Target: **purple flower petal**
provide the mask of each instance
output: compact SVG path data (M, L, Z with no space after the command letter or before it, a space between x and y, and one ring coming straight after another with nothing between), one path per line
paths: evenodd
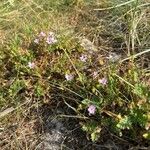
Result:
M65 77L67 81L69 81L73 80L74 76L71 74L66 74Z
M94 115L96 111L96 107L94 105L90 105L88 108L89 115Z
M46 33L42 32L40 32L39 36L41 37L45 37L46 35Z
M80 58L80 59L82 62L86 62L87 58L87 55L82 55Z
M98 82L103 85L106 85L108 83L107 78L101 78L103 79L99 79Z
M56 43L58 41L54 38L56 37L50 36L48 36L46 40L47 44L50 44L48 45Z

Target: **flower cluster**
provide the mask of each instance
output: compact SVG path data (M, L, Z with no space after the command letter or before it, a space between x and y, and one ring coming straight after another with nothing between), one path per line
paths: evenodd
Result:
M40 32L40 35L39 33L38 38L34 39L34 43L38 44L41 42L39 41L44 41L49 45L51 45L57 42L57 40L54 33L53 32L49 32L48 35L44 32Z

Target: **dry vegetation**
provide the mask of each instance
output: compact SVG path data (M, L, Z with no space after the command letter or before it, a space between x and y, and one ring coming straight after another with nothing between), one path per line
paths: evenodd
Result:
M77 125L80 133L79 140L87 138L90 142L90 149L134 149L150 149L150 45L150 4L149 0L97 0L95 1L85 0L2 0L0 2L0 148L6 150L28 150L38 149L37 147L41 142L42 136L46 133L47 121L53 115L59 118L63 118L63 122L68 128L72 124L72 132ZM88 149L78 142L74 144L73 149ZM54 115L51 110L59 111L63 108L62 112ZM111 142L108 144L104 144L108 137ZM67 137L63 142L66 144L70 141ZM65 146L61 149L67 149Z

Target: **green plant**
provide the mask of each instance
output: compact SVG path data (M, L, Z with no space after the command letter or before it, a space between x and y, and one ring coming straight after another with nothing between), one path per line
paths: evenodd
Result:
M148 4L137 0L125 1L114 0L104 1L98 3L87 0L60 0L53 1L48 0L42 1L9 0L0 2L1 13L0 16L0 32L2 36L0 38L0 107L2 111L13 106L14 113L20 112L18 108L22 107L23 116L28 116L28 114L34 107L38 108L36 114L38 116L40 106L47 104L52 108L60 104L67 105L76 115L83 131L85 131L92 141L97 142L106 130L123 137L127 134L130 138L134 139L141 138L150 139L150 111L149 56L149 29L150 31L148 12L149 14ZM99 7L103 7L100 9L92 10ZM21 113L16 118L21 118Z

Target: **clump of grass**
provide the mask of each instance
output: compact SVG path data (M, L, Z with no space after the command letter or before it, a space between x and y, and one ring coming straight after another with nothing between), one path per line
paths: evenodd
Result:
M117 5L112 0L113 6L107 7L111 4L105 1L103 4L92 3L88 1L66 1L47 2L33 1L28 2L22 1L13 1L1 2L0 5L3 9L1 18L5 23L0 22L1 30L5 33L5 37L1 37L0 58L1 65L0 84L0 105L2 112L8 108L13 107L8 113L14 111L27 104L32 106L36 103L40 105L47 103L55 105L58 102L57 97L65 104L75 112L82 129L88 133L92 141L96 141L100 137L103 130L107 129L111 132L123 137L127 133L130 138L137 140L137 137L143 139L149 139L150 135L149 128L150 130L150 101L149 67L149 39L148 35L149 27L148 9L142 10L144 4L133 1ZM101 11L93 10L97 6L106 6ZM5 118L2 123L7 124ZM22 117L22 112L18 114Z

